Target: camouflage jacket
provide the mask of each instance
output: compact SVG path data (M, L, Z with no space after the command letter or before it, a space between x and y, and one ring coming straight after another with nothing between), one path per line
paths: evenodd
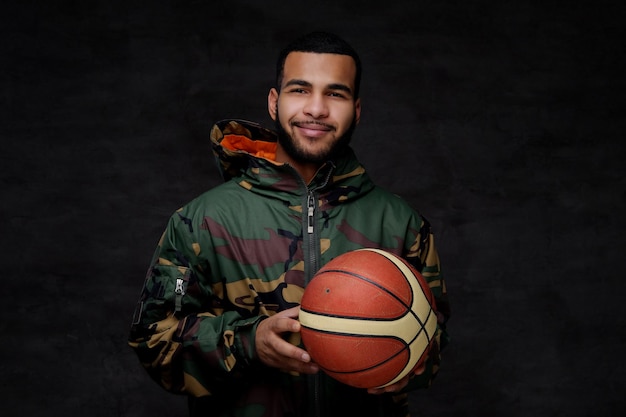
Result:
M437 254L428 222L398 197L374 185L352 152L322 166L310 183L306 184L291 166L274 162L275 134L253 123L240 121L225 121L215 124L211 134L213 150L226 181L191 201L172 215L160 240L147 275L131 328L129 343L152 378L168 391L189 395L191 415L265 417L318 415L323 416L408 416L407 395L368 395L365 390L346 387L321 373L313 377L294 375L265 367L256 358L254 340L256 326L263 319L279 311L298 305L306 285L320 266L341 253L363 247L381 248L403 256L419 269L427 279L437 299L440 328L429 356L426 373L412 379L411 388L428 386L439 367L440 349L446 342L445 322L448 315L447 297Z

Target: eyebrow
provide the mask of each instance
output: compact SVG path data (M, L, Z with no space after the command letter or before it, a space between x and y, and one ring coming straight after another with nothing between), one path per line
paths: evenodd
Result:
M352 95L352 91L347 85L338 83L327 84L326 88L332 90L336 90L343 91ZM292 79L287 82L284 87L293 86L312 87L311 83L307 81L299 79Z
M295 86L311 87L312 85L311 83L304 80L298 79L290 79L285 85L285 87L292 86L297 85Z

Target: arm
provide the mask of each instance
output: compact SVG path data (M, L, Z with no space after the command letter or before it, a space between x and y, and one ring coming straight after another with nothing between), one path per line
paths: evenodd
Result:
M404 395L409 391L416 389L429 387L438 372L441 359L441 351L448 342L448 335L446 329L446 323L450 315L450 312L445 284L441 271L439 259L434 243L434 237L431 231L430 225L426 219L418 216L419 227L410 227L407 240L410 244L410 248L404 255L405 259L419 271L428 282L436 301L436 306L438 326L425 361L411 373L397 383L381 388L371 388L367 390L369 394L400 393Z
M211 272L218 269L200 253L213 253L210 240L205 239L199 244L199 237L194 235L189 218L176 214L170 220L152 260L131 329L129 343L152 378L168 391L199 396L208 395L216 387L224 387L264 367L270 367L305 373L316 373L317 369L306 352L285 340L284 333L299 331L298 310L293 308L271 316L234 308L224 296L223 282Z
M435 246L434 237L429 222L424 218L420 216L421 221L419 232L406 256L407 260L417 268L428 282L436 301L436 308L438 320L438 327L431 347L423 367L417 371L409 383L408 389L423 388L430 386L439 369L441 358L441 352L448 343L449 338L446 328L446 324L450 316L450 308L444 279L441 270L440 260Z
M171 218L153 257L135 314L131 328L129 343L152 378L168 391L191 394L196 396L207 395L212 387L234 378L251 367L255 358L254 334L257 326L266 316L245 315L243 311L227 310L225 302L213 292L221 284L212 281L210 266L199 255L197 239L186 225L182 216L175 215Z

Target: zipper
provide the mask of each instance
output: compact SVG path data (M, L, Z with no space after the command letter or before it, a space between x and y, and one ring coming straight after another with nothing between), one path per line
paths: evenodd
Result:
M320 252L319 241L319 234L316 225L316 211L318 207L318 196L317 191L322 189L327 186L335 167L331 162L328 168L325 176L318 186L310 189L307 185L303 183L307 191L303 208L306 206L306 217L303 221L303 226L306 226L306 236L303 236L303 250L305 255L305 259L308 260L308 265L305 261L305 284L308 284L318 270L320 261L319 256Z
M307 186L306 203L306 237L303 235L303 248L306 257L308 255L308 263L305 262L305 283L308 284L320 267L320 246L318 229L316 226L316 211L318 207L318 196L316 191L321 189L327 185L333 171L333 166L328 172L324 180L319 186L312 189ZM322 417L322 408L321 378L318 373L309 378L309 383L312 387L313 404L311 408L313 417Z
M306 238L306 256L308 256L308 263L305 263L305 282L308 284L319 268L319 250L318 245L319 239L317 235L315 225L316 225L315 218L317 202L317 197L315 191L307 188L306 221L306 237L303 235L303 244ZM312 394L313 400L312 413L314 417L322 417L320 397L320 378L318 374L314 374L308 381L312 386Z
M316 223L315 219L317 202L316 193L312 190L307 190L306 219L306 237L302 237L306 240L306 254L308 262L305 265L305 281L307 284L311 280L318 269L319 261L318 236L316 228Z
M186 281L182 278L177 278L176 281L174 293L175 293L175 313L180 312L182 309L182 299L186 292L186 286L187 288Z
M318 186L311 188L307 185L296 171L296 174L306 192L302 201L302 224L303 228L302 245L304 266L305 282L305 288L318 270L320 261L320 251L319 234L316 225L316 211L318 207L318 195L317 191L324 188L328 183L335 168L331 162L331 166L327 167L327 172L322 182ZM309 390L309 394L312 398L313 403L309 410L309 414L315 417L322 417L321 399L321 382L319 373L314 375L307 375Z

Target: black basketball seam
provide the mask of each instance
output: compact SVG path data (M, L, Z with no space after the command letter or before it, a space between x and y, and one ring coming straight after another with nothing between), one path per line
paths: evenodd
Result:
M411 307L401 300L401 299L391 292L388 289L366 277L356 273L342 270L338 269L327 269L327 270L318 271L318 275L329 273L341 273L349 275L354 277L363 281L371 284L382 290L396 300L409 311L412 312ZM398 271L400 271L404 279L409 285L412 288L408 280L404 274L393 261L392 261L386 257L384 258L391 263ZM377 320L384 321L395 320L399 318L404 316L387 319L370 319L373 320ZM329 313L328 317L351 318L351 317L330 315ZM411 305L413 301L413 294L411 291ZM368 318L363 318L364 320L368 320Z
M390 335L372 335L370 334L366 335L328 331L320 329L308 327L309 326L302 326L320 333L341 336L359 337L368 338L387 338L399 341L403 344L403 347L393 355L386 358L384 360L373 365L365 368L356 369L351 371L343 371L337 370L327 367L322 367L324 370L338 374L345 375L353 374L370 370L385 364L407 350L410 352L410 346L417 338L422 331L427 335L428 345L432 341L423 325L414 338L408 343L407 343L401 338ZM424 355L425 351L420 356Z
M323 367L326 371L344 375L348 374L352 374L366 371L371 370L387 363L402 353L408 350L410 345L406 344L403 340L399 338L391 337L393 339L401 341L404 346L397 352L393 355L386 358L382 361L368 367L355 370L351 371L344 371L334 370L330 368ZM359 337L384 337L388 338L391 336L375 336L357 335L353 335ZM338 334L343 336L344 334ZM327 333L332 333L331 331Z

